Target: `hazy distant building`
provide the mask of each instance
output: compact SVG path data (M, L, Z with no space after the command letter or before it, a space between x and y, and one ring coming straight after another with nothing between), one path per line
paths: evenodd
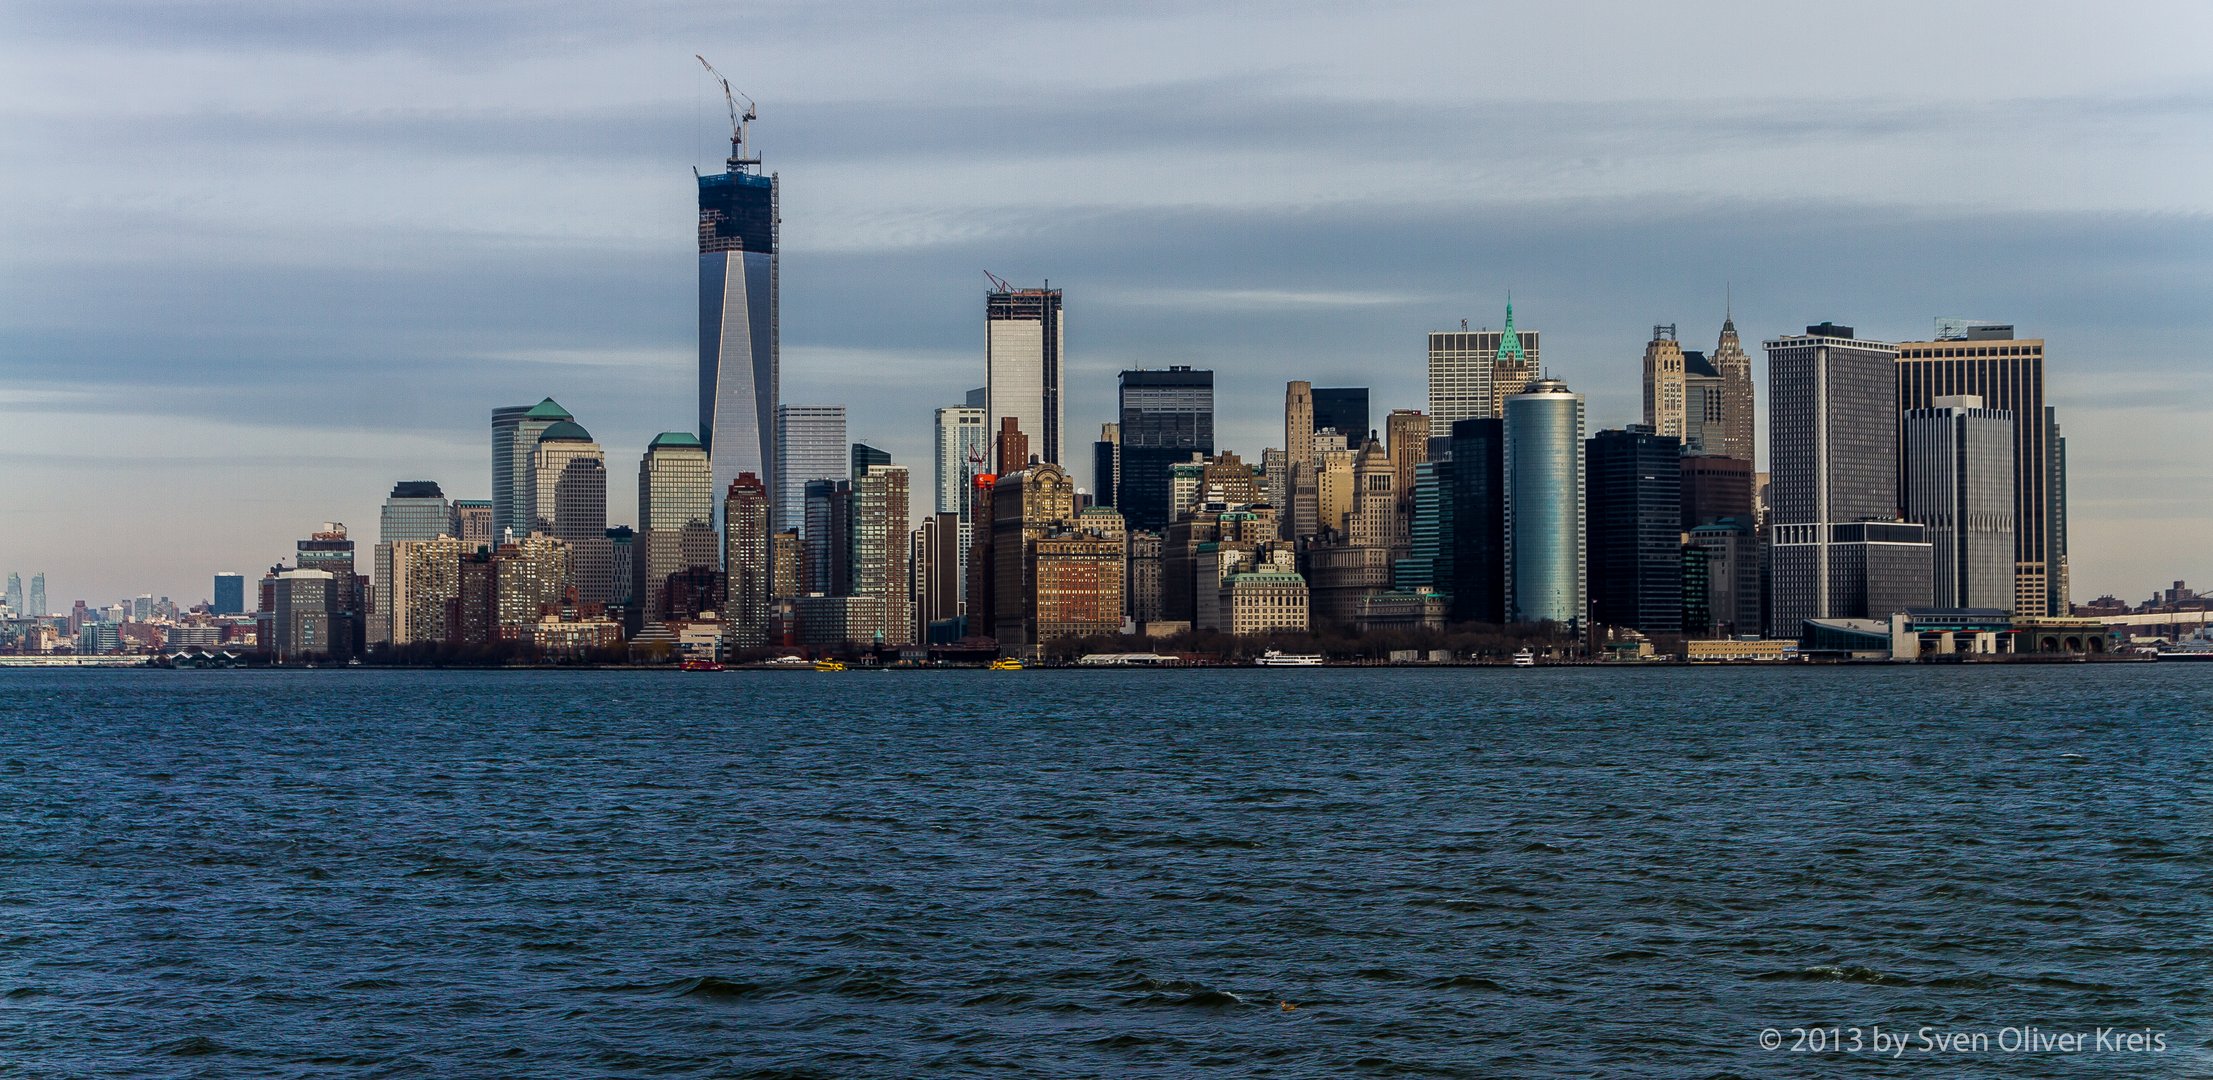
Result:
M494 544L501 542L510 527L519 536L528 533L535 511L535 499L530 484L531 455L541 434L555 423L574 420L570 413L549 397L535 405L498 407L492 413L492 535Z
M212 612L217 615L237 615L245 613L245 575L235 572L222 572L214 575L213 584ZM15 598L11 598L11 609ZM14 587L20 591L20 584Z
M1503 471L1505 558L1505 607L1509 621L1517 623L1555 622L1579 631L1588 615L1585 510L1585 411L1583 395L1570 391L1562 381L1538 380L1505 401Z
M1855 338L1852 328L1826 323L1766 343L1770 384L1770 633L1795 637L1811 619L1877 618L1932 603L1931 554L1923 526L1898 520L1898 398L1893 345Z
M1935 340L1898 343L1895 367L1899 410L1932 407L1939 396L1972 395L1981 397L1986 408L2007 411L2015 417L2014 448L2015 600L2009 607L2018 615L2068 615L2070 608L2066 579L2063 500L2064 474L2056 438L2057 426L2044 399L2045 340L2017 337L2013 326L1946 320Z
M644 627L658 625L664 618L668 577L694 567L714 568L720 563L715 523L716 501L708 455L698 439L688 432L665 432L655 437L641 459L638 486L639 509L633 560L637 579L633 587Z
M8 574L5 590L4 598L0 600L12 615L19 617L27 616L27 603L20 574L12 572Z
M2011 611L2018 598L2015 591L2015 417L2007 410L1985 408L1979 395L1937 396L1930 407L1907 409L1902 416L1906 518L1925 525L1932 548L1932 576L1935 606L1942 608L1978 608Z
M474 547L487 550L496 545L494 525L494 504L492 500L468 500L456 499L451 502L451 522L448 533Z
M1214 372L1183 366L1157 370L1128 370L1120 373L1117 490L1111 503L1124 517L1128 528L1155 531L1165 528L1178 508L1172 505L1170 478L1172 465L1214 453Z
M1594 625L1632 628L1647 633L1674 633L1682 629L1684 588L1682 555L1680 439L1643 430L1641 425L1634 429L1601 431L1586 442L1587 567L1590 618Z
M783 491L776 450L779 396L778 179L774 174L763 175L740 130L732 132L732 151L722 172L697 176L699 275L698 343L699 347L697 440L711 461L706 487L710 504L742 472L752 472L773 490Z
M764 476L775 496L773 527L804 529L806 484L816 480L844 481L850 478L846 409L841 405L779 405L775 439L775 472L772 478Z
M726 598L720 610L727 644L736 649L760 648L769 643L771 576L770 500L766 485L754 474L742 473L726 488L723 537Z
M1062 464L1064 420L1063 379L1063 295L1061 290L1000 288L987 294L987 423L995 431L1003 420L1011 417L1031 441L1031 449L1043 462ZM1020 467L1001 464L1001 471L1012 471Z

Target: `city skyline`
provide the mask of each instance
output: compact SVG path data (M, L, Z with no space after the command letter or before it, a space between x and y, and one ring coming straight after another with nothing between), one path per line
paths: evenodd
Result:
M2204 319L2182 275L2156 271L2209 250L2203 195L2124 173L2156 150L2100 140L2151 137L2179 179L2205 154L2183 137L2202 105L2186 70L2152 56L2124 84L2048 67L1976 89L1894 66L1900 98L1927 95L1940 106L1924 119L1817 78L1775 111L1677 98L1634 105L1546 80L1519 89L1481 77L1465 94L1382 86L1376 68L1291 49L1293 65L1351 64L1382 103L1365 122L1260 70L1260 42L1227 58L1231 73L1194 85L1189 59L1135 73L1140 103L1190 92L1208 107L1126 135L1161 185L1118 201L1090 182L1071 184L1063 205L983 205L928 184L861 215L868 158L913 145L866 108L925 72L894 68L845 94L769 47L796 28L772 23L735 66L717 48L733 35L708 23L535 106L456 74L410 90L365 121L367 54L316 43L307 26L203 27L167 55L177 96L161 105L57 67L93 38L91 16L50 13L21 20L51 57L19 56L16 116L40 159L7 180L22 205L51 209L10 224L0 409L22 436L0 455L21 526L0 537L0 567L47 575L53 607L149 592L197 603L215 570L256 573L323 520L344 520L366 542L382 495L401 479L434 479L455 499L490 498L482 425L492 408L551 396L584 414L610 457L608 505L635 505L626 468L656 432L688 428L696 359L690 163L714 169L722 101L682 66L704 50L765 106L754 136L785 177L784 400L847 402L852 436L919 470L929 460L930 414L980 381L984 343L973 313L982 268L1068 290L1066 454L1113 413L1115 371L1186 364L1217 371L1218 445L1257 460L1279 426L1282 381L1371 388L1374 415L1423 404L1423 339L1462 320L1495 327L1509 288L1523 325L1544 328L1546 368L1589 397L1592 431L1637 419L1639 355L1653 322L1679 323L1685 343L1706 348L1729 304L1750 342L1830 319L1885 342L1925 340L1937 315L2004 320L2049 343L2049 400L2060 409L2070 441L2073 596L2137 595L2171 578L2204 578L2209 481L2174 452L2213 397L2213 379L2183 369ZM164 268L102 264L85 206L105 193L78 140L149 111L182 119L151 139L175 165L173 187L125 205ZM1797 201L1777 152L1825 138L1894 148L1938 144L1967 131L1978 185L1968 200L1943 168L1834 184ZM1238 174L1272 157L1266 115L1288 101L1341 125L1356 151L1339 205L1287 178L1273 191ZM1049 176L1086 152L1052 135L1030 142L983 135L965 116L980 91L967 84L893 118L938 124L968 175ZM307 151L365 142L397 148L427 169L327 221L301 215L327 176ZM1481 191L1385 178L1392 163L1441 164L1417 143L1534 127ZM241 113L218 90L226 62L290 86L285 49L335 52L348 76L282 110ZM588 134L573 171L540 188L498 184L500 202L476 230L456 228L458 213L484 208L495 175L542 152L490 122L510 114L535 133ZM2046 191L1983 182L1982 164L2021 161L2036 130L2106 163L2070 162ZM1546 186L1581 139L1620 148L1611 189ZM562 267L510 262L476 288L483 314L429 301L490 256L560 251ZM1119 92L1096 70L1074 70L1066 86L1023 107L1086 117ZM297 265L268 246L311 236L366 236L347 259ZM383 44L420 65L470 54L400 23ZM96 525L123 504L165 521L159 549ZM1727 182L1685 181L1693 163L1733 153L1758 166ZM1655 119L1694 149L1673 149L1626 135L1627 118ZM1355 256L1318 269L1284 253L1319 243ZM2032 31L2029 53L2055 56L2078 35ZM479 160L449 144L461 132L490 136ZM1817 236L1825 249L1816 271L1789 250ZM651 210L579 215L621 196ZM2156 380L2159 395L2121 386L2115 372ZM76 104L27 90L49 76ZM223 42L243 43L246 60L215 59ZM219 148L254 147L245 167ZM113 47L161 54L150 39ZM1682 21L1726 36L1715 18ZM898 362L896 386L873 374Z

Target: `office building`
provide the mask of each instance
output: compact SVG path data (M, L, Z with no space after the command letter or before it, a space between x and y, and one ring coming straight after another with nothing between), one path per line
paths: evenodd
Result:
M1093 443L1092 470L1094 504L1112 508L1115 504L1120 481L1120 424L1115 422L1102 423L1099 439Z
M1643 357L1643 425L1658 436L1673 438L1680 442L1686 438L1686 389L1685 354L1676 338L1675 324L1655 325Z
M952 513L967 521L971 480L975 473L989 471L989 442L984 409L965 406L941 407L935 411L934 472L934 514Z
M326 523L308 537L296 542L296 566L300 569L325 571L331 575L326 608L328 617L321 647L334 659L349 660L362 653L367 631L367 580L356 572L355 546L342 523Z
M1931 604L1931 554L1923 526L1899 521L1896 346L1857 338L1850 327L1824 323L1766 343L1770 384L1770 635L1797 637L1808 619L1886 618L1892 613Z
M1032 551L1034 644L1043 644L1065 638L1117 635L1123 625L1127 566L1124 534L1118 513L1111 508L1098 507L1085 511L1078 522L1068 523L1035 541ZM1115 519L1108 523L1101 515L1110 515Z
M1985 408L2010 412L2015 419L2014 448L2015 599L2009 607L2019 616L2067 616L2071 609L2065 583L2065 536L2060 494L2064 483L2052 434L2057 430L2045 401L2045 340L2017 337L2014 326L1942 320L1934 340L1901 342L1896 347L1897 403L1900 411L1933 407L1936 397L1963 395L1980 396Z
M614 609L628 609L636 603L635 590L638 577L636 561L635 530L626 525L610 526L605 533L609 548L609 559L611 582L611 593L608 604L611 614Z
M806 550L807 591L829 595L850 595L852 591L851 561L852 547L852 487L849 481L816 480L808 482L805 500L803 536Z
M846 411L843 405L783 405L778 407L775 434L775 474L761 474L775 494L772 523L776 529L797 528L804 531L806 486L816 480L843 481L850 478Z
M36 572L31 579L27 600L27 607L23 613L33 618L45 618L50 612L44 572Z
M1679 460L1681 502L1679 528L1686 532L1701 525L1728 518L1749 525L1754 521L1754 475L1751 461L1709 454L1687 454Z
M928 516L916 531L910 573L915 583L915 641L946 645L958 639L965 560L965 528L956 512L944 512Z
M329 605L333 576L324 570L292 569L275 574L272 592L273 610L267 647L273 661L279 664L303 663L330 658L329 632L330 620Z
M850 466L850 476L857 479L868 467L892 464L892 458L889 452L865 443L852 443L849 462Z
M1932 549L1932 577L1935 607L1988 609L2010 612L2017 601L2014 578L2016 564L2014 455L2016 417L2007 410L1986 408L1978 395L1935 397L1930 407L1906 409L1902 417L1905 517L1926 526Z
M1718 382L1719 420L1713 419L1709 408L1701 417L1704 430L1694 433L1703 452L1750 462L1755 462L1757 450L1754 383L1751 371L1751 359L1743 347L1733 320L1733 311L1726 315L1715 350L1700 367L1711 371Z
M710 461L706 491L711 516L715 499L742 472L754 473L774 491L787 490L778 471L779 369L778 269L779 189L775 174L764 175L746 139L750 108L731 133L732 151L720 173L698 175L699 321L698 442Z
M1451 549L1453 503L1451 497L1452 462L1449 458L1422 462L1416 465L1412 496L1408 501L1408 542L1406 554L1393 560L1392 587L1394 591L1449 593L1452 584Z
M1046 463L1062 464L1064 420L1063 379L1063 295L1059 289L1014 289L1002 285L987 295L987 422L995 431L1007 418L1030 437L1033 451ZM1022 466L1001 464L1001 471L1012 471Z
M1163 539L1160 533L1130 531L1125 534L1127 566L1125 577L1124 603L1126 615L1140 626L1158 621L1164 618Z
M1577 632L1587 623L1585 406L1583 397L1558 380L1541 379L1504 401L1504 468L1505 604L1508 621L1516 623L1553 622Z
M396 484L382 507L374 572L378 601L369 620L369 641L371 645L394 642L392 605L385 601L394 591L395 575L391 545L402 541L429 540L445 534L451 523L451 511L438 484L432 481L403 481Z
M535 496L530 484L531 455L541 434L555 423L574 420L572 415L548 396L535 405L498 407L492 412L492 543L502 543L510 528L519 536L529 533L535 510Z
M2056 417L2056 409L2047 405L2044 411L2045 439L2049 461L2049 471L2043 504L2046 511L2043 526L2046 536L2046 545L2043 553L2047 569L2046 584L2047 607L2071 612L2068 547L2067 474L2066 442ZM2016 528L2021 526L2017 517Z
M667 583L671 576L692 568L714 568L720 562L715 524L716 502L709 456L698 438L686 432L664 432L654 438L641 459L638 486L639 509L633 556L636 577L632 591L640 610L639 626L658 626L664 619Z
M1285 418L1286 477L1283 483L1286 499L1278 504L1285 539L1299 540L1316 534L1320 528L1314 439L1316 430L1313 390L1309 382L1299 380L1286 383Z
M535 503L529 532L552 535L570 544L579 603L603 607L612 602L615 594L612 547L607 538L607 474L603 450L583 427L570 420L553 424L542 433L532 454L531 479ZM470 551L477 545L463 538Z
M1118 489L1110 504L1120 510L1129 528L1154 531L1167 527L1177 509L1171 497L1171 466L1214 453L1214 372L1177 365L1163 370L1127 370L1120 374Z
M235 572L222 572L214 575L213 584L212 613L218 615L237 615L245 613L245 575ZM20 591L20 584L15 584L15 590Z
M1428 410L1432 438L1449 438L1452 423L1468 418L1501 418L1504 398L1518 392L1535 376L1541 365L1540 335L1538 331L1516 329L1511 301L1507 303L1504 330L1468 330L1464 321L1459 331L1434 332L1429 335Z
M1681 446L1679 438L1654 433L1641 427L1600 432L1586 442L1587 563L1590 619L1594 625L1632 628L1647 634L1680 632L1684 613L1681 507Z
M726 596L720 611L727 645L734 649L754 649L769 643L771 582L770 496L764 482L752 473L741 473L726 490L724 510L723 555Z
M1757 636L1761 633L1760 545L1748 521L1727 518L1698 525L1686 531L1684 550L1684 632L1687 637L1699 639Z
M1316 387L1312 391L1314 430L1334 430L1356 443L1370 434L1369 388L1363 387L1332 388Z
M1397 409L1387 415L1385 426L1386 446L1394 472L1394 487L1398 500L1397 522L1399 530L1390 543L1395 547L1404 547L1407 541L1406 530L1411 522L1415 477L1418 466L1429 459L1430 426L1426 415L1417 410Z

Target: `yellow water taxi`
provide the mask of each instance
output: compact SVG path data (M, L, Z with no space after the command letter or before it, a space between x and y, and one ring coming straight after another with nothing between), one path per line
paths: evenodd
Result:
M842 672L847 670L847 665L841 661L829 659L814 660L813 667L817 672Z
M1023 670L1024 666L1020 659L1010 658L1001 658L993 661L989 666L989 670L1000 671L1016 671Z

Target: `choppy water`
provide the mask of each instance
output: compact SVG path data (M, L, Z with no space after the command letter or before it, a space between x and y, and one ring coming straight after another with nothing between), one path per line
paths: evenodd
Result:
M252 672L0 672L0 1076L730 1075L1738 1075L1899 1072L1870 1055L1761 1050L1766 1026L2161 1031L2165 1053L1907 1053L1954 1076L2203 1075L2213 1068L2206 1014L2213 967L2213 834L2208 818L2213 665L1956 670L1474 670L756 674Z

